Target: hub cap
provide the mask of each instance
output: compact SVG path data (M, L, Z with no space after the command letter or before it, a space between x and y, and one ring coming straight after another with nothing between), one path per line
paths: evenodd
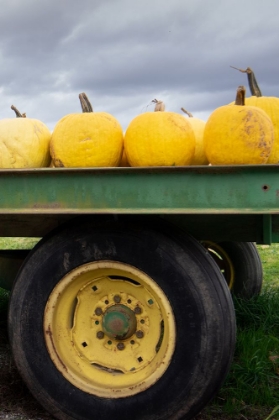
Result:
M123 340L128 338L132 336L136 332L136 328L137 322L136 317L133 311L127 306L118 304L112 306L107 309L103 317L102 323L102 327L104 332L108 337L118 340Z

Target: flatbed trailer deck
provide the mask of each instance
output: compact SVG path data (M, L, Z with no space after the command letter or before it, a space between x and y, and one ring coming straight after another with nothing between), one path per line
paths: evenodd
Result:
M193 218L200 215L207 220L210 215L213 222L221 217L225 223L231 219L236 226L242 220L251 219L250 228L250 239L262 243L278 242L279 236L279 181L279 169L277 165L247 166L223 167L205 166L201 167L133 168L65 169L0 170L0 236L42 236L58 222L71 216L87 214L155 214L167 216L186 215L192 223ZM244 225L240 223L246 239L248 235ZM219 221L213 228L218 230ZM229 232L225 231L224 235L226 239ZM41 223L45 219L47 224Z

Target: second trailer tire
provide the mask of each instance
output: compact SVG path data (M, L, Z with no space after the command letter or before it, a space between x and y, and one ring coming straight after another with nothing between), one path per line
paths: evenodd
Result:
M203 241L202 243L216 262L224 276L227 283L232 293L236 296L241 297L246 299L250 299L260 294L263 280L263 272L261 260L256 245L252 242L223 241L217 243L209 241Z
M119 222L101 217L97 220L64 227L40 242L30 253L16 280L11 296L9 314L9 334L15 362L24 380L37 400L58 419L99 420L149 420L192 419L216 394L228 373L234 352L235 338L235 316L230 292L225 282L221 281L221 272L201 245L190 237L186 237L164 224L135 224L125 219Z

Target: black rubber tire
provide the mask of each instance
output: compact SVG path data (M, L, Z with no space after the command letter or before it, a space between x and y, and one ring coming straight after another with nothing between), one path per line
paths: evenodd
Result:
M260 294L263 281L263 272L261 259L256 246L253 242L241 242L225 241L217 244L222 247L229 256L233 264L235 275L231 291L236 296L246 299L250 299Z
M219 267L233 295L246 299L250 299L260 294L263 281L263 272L261 259L256 246L253 242L240 242L224 241L220 242L202 241L203 246L206 248Z
M235 341L235 315L230 292L222 277L220 270L199 242L182 234L174 228L153 220L151 224L134 224L135 216L130 219L120 218L120 221L100 217L91 221L66 226L45 238L30 252L15 282L10 301L8 320L9 335L15 362L25 382L37 400L58 419L69 419L88 420L93 418L105 420L149 420L192 419L215 395L224 381L230 367L234 351ZM75 387L58 371L51 360L45 344L43 330L43 320L46 303L53 288L70 270L92 261L109 260L127 263L147 273L161 288L169 299L175 317L176 337L175 350L168 369L153 386L142 392L126 398L102 398L86 393Z

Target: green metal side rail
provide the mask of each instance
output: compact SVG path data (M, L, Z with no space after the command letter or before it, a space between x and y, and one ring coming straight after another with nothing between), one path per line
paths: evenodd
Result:
M27 213L56 214L71 213L75 214L88 213L139 213L206 214L222 213L235 214L246 213L279 214L279 167L271 165L255 166L215 167L212 166L198 167L138 168L56 169L50 168L27 170L0 170L0 213Z
M25 170L0 170L0 236L38 236L43 235L68 217L91 214L157 214L181 225L199 238L206 236L219 239L225 237L231 240L249 240L264 243L279 242L279 165L246 166L161 167L157 168L80 168L76 169L48 168Z

